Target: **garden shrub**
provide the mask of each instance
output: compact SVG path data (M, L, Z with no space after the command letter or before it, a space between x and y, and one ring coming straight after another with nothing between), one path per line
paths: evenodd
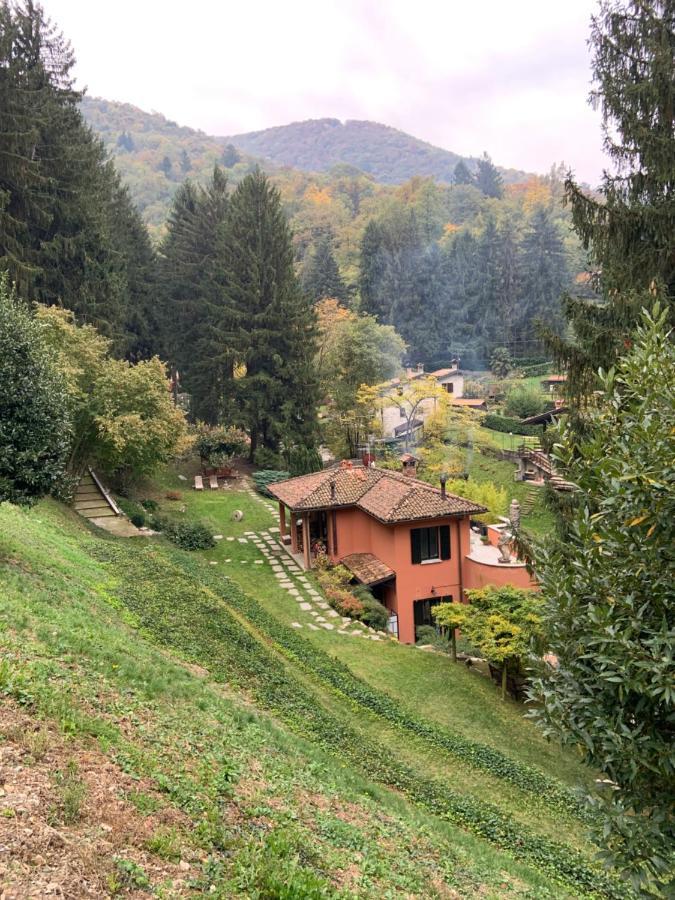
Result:
M546 401L541 392L535 387L523 384L512 387L507 394L505 406L505 410L508 415L518 418L525 418L541 413L544 409L546 405Z
M175 490L171 490L166 492L165 497L167 500L174 501L179 501L183 499L182 492Z
M431 625L420 625L415 630L416 642L420 644L429 645L435 645L438 641L440 636L436 628Z
M182 549L192 551L192 550L209 549L215 546L215 540L211 531L207 526L199 522L172 522L168 520L158 518L153 521L153 526L164 533L166 537Z
M144 527L145 523L145 514L138 512L131 515L130 518L131 523L138 528Z
M274 483L290 478L290 472L273 468L271 469L262 469L252 475L252 479L259 493L267 497L273 497L268 489L268 485Z
M363 611L360 617L365 624L377 630L386 631L388 621L389 617L389 613L385 606L377 600L366 586L360 586L352 590L353 595L362 605Z
M527 436L541 436L543 431L542 426L536 425L525 425L519 419L493 414L489 414L484 416L481 422L482 426L499 432L510 433Z
M140 501L141 506L148 512L155 512L158 508L158 502L150 498L147 498Z
M256 466L262 469L278 469L281 462L280 455L269 449L264 447L260 447L255 451L253 460Z

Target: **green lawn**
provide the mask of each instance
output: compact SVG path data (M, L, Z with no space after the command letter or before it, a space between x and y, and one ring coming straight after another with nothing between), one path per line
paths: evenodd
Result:
M502 703L489 681L441 657L391 643L308 628L309 618L274 576L271 566L246 533L267 530L274 522L264 505L243 491L194 492L170 473L154 494L174 517L200 517L224 538L211 550L187 555L158 538L125 540L93 536L85 525L52 502L27 513L0 507L0 571L7 597L1 605L0 644L10 662L0 677L0 690L59 723L79 739L94 739L125 767L154 780L165 804L176 804L193 819L193 830L180 835L222 896L277 896L269 885L282 874L300 887L288 896L447 896L450 889L460 896L513 897L624 896L594 873L588 861L589 848L567 786L588 781L589 773L538 734L516 703ZM222 835L222 803L236 803L245 823L235 834ZM161 500L167 488L183 490L182 501ZM245 513L242 523L232 521L235 508ZM179 660L199 665L199 670L184 669ZM120 715L138 728L117 725ZM351 810L347 824L338 811ZM542 779L550 795L535 787Z

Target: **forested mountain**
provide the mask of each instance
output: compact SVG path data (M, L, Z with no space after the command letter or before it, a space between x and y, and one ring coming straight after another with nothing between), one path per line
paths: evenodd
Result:
M130 104L109 101L85 96L81 101L81 111L86 121L97 134L115 161L116 168L122 177L151 233L156 237L163 231L172 198L178 185L187 178L202 181L212 174L214 165L236 170L240 178L253 168L253 162L231 147L224 146L223 142L200 131L180 126L157 112L148 113Z
M585 268L585 256L571 230L569 213L561 206L563 171L554 168L547 176L534 176L511 184L486 156L467 165L460 159L452 185L418 173L401 185L385 184L344 161L323 172L309 172L262 163L279 192L291 226L295 263L305 289L315 301L328 295L377 314L383 324L393 325L401 332L415 361L445 360L457 352L469 366L484 364L495 346L506 345L514 355L536 355L541 349L534 322L538 317L560 326L560 292L574 288L574 277ZM129 105L85 98L81 110L104 142L155 240L165 237L172 202L180 185L189 180L208 188L217 163L232 189L256 166L255 158L215 139Z
M233 136L222 139L246 152L278 164L287 165L307 171L326 171L338 164L352 165L384 184L399 184L415 176L429 176L440 182L453 183L455 166L462 160L472 172L477 169L477 159L461 156L451 151L441 149L392 127L367 120L348 120L344 123L334 117L309 120ZM501 170L506 182L522 181L528 177L525 173L512 170Z

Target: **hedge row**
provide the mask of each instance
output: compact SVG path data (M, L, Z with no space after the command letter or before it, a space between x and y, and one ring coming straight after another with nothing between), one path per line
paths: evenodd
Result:
M547 375L551 372L552 366L552 362L547 362L525 366L518 366L519 371L526 377L543 376Z
M181 570L156 548L150 547L133 554L125 553L127 580L121 588L121 598L139 619L146 634L208 668L216 680L235 681L252 693L262 706L276 714L292 728L340 759L347 760L367 778L397 790L436 816L457 824L509 853L514 857L536 865L540 870L586 894L620 900L627 896L625 888L587 862L580 853L535 833L489 803L456 793L445 785L420 776L417 771L394 760L386 747L363 737L322 706L319 698L287 668L273 646L257 638L245 627L229 604L244 608L244 594L231 583L217 595L195 582L189 562ZM123 549L110 546L103 552L117 556Z
M542 426L538 425L526 425L522 423L520 419L492 414L487 414L481 421L482 426L499 432L510 433L527 436L540 436L543 432Z

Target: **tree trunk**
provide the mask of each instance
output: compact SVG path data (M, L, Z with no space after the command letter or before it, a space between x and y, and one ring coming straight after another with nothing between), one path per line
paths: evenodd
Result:
M502 669L501 692L501 699L506 701L507 691L507 667L505 662Z
M453 662L457 662L456 637L456 629L451 629L451 658Z

